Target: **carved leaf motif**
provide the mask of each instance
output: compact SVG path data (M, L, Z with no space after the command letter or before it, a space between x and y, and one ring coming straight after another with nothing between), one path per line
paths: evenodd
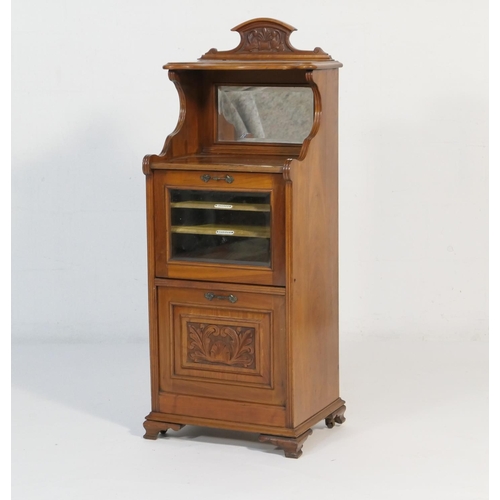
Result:
M188 346L188 356L189 360L196 363L213 364L218 364L229 366L248 368L255 368L255 329L246 327L196 323L187 322L189 343Z
M256 52L281 52L290 51L285 43L286 34L280 30L265 27L254 29L246 34L246 41L242 49L243 51Z

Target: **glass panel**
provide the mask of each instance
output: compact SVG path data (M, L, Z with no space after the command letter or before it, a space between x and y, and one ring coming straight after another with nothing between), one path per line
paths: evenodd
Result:
M232 263L259 266L270 266L270 193L248 193L238 192L171 189L170 193L171 227L171 258L177 260Z
M314 110L312 89L308 87L292 87L276 86L272 87L258 86L218 86L218 140L223 141L251 142L264 143L272 142L279 143L302 143L309 134L312 127Z

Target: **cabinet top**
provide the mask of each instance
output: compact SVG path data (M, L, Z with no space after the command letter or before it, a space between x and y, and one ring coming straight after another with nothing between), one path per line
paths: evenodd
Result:
M278 20L267 18L257 18L245 22L233 28L232 31L238 31L241 39L239 45L232 50L222 51L212 48L196 62L187 62L169 63L163 66L164 69L173 70L305 70L340 68L343 64L332 59L331 56L318 47L313 50L299 50L292 46L289 39L295 28Z

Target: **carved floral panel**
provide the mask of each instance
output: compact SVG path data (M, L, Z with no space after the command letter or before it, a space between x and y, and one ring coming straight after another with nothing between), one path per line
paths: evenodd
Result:
M290 49L285 45L286 33L280 30L266 27L254 29L246 34L244 44L241 50L253 52L281 52L290 51Z
M240 326L219 325L211 323L203 323L187 322L188 334L188 343L187 354L189 361L196 363L228 366L232 367L249 368L254 369L256 364L255 355L255 328Z

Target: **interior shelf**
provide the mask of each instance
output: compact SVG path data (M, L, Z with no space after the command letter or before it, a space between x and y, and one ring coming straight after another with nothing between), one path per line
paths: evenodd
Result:
M239 237L262 238L270 238L270 227L262 226L247 226L239 225L223 226L215 224L204 224L206 225L183 226L171 226L171 233L192 234L196 234Z
M216 247L210 247L200 248L175 255L172 260L180 260L208 262L219 263L223 261L227 264L242 264L267 267L270 265L269 240L258 238L253 238L241 240L237 238L232 238L224 244Z
M235 203L227 202L222 202L216 203L209 201L184 201L180 202L173 202L170 204L172 208L184 208L220 210L246 211L261 212L270 212L270 205L268 204Z

